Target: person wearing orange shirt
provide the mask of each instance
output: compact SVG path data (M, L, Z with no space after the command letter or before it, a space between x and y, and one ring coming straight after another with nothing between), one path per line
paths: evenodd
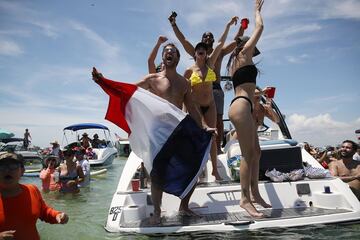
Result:
M60 187L56 179L56 174L58 179L59 175L59 171L57 171L56 167L58 158L54 155L50 155L50 156L46 158L45 162L46 168L42 169L39 175L40 178L42 182L42 191L44 192L55 191L59 190Z
M25 170L22 156L12 153L2 153L0 156L0 239L40 239L36 226L37 219L53 224L64 224L68 222L68 216L66 213L60 212L48 206L44 201L39 190L35 185L27 184L20 184L19 181Z

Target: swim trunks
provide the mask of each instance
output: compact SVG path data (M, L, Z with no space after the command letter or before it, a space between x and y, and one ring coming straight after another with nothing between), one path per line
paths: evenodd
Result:
M221 86L220 89L216 89L213 86L213 94L216 108L217 114L218 115L223 115L224 103L224 93L222 89L221 90Z

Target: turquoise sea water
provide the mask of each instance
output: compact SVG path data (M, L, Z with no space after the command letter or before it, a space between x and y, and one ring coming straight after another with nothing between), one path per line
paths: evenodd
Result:
M270 229L225 233L201 232L181 234L148 236L138 235L124 235L107 233L103 227L105 223L109 206L114 192L117 186L119 178L126 161L121 158L116 158L106 174L92 179L91 187L76 195L42 194L46 202L57 210L65 211L71 217L67 225L52 225L38 221L37 227L42 239L59 240L75 239L79 240L100 239L327 239L360 239L360 224L344 225L323 225L298 228ZM40 179L32 177L23 177L22 182L36 184L40 189L41 184Z

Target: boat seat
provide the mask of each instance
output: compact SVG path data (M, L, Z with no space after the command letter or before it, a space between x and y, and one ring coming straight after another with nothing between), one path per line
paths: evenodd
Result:
M260 145L260 147L268 149L269 148L272 146L276 147L275 148L280 145L282 145L282 147L286 147L295 146L298 144L297 141L290 139L284 139L280 140L273 140L259 141ZM225 146L224 151L227 152L227 158L229 158L233 157L237 155L241 155L241 151L237 140L233 139Z
M302 161L301 146L291 146L286 148L270 149L262 149L261 154L259 172L259 180L271 180L265 176L265 171L275 169L278 171L286 173L293 171L291 170L302 169L303 167Z
M261 147L262 146L274 145L281 144L287 144L291 146L295 146L299 143L298 142L292 139L284 139L280 140L271 140L263 141L259 141Z
M264 175L267 170L273 170L274 168L278 171L287 173L293 170L299 169L303 168L302 160L301 147L297 145L296 141L289 139L282 140L276 140L260 141L261 149L261 154L259 172L259 180L264 181L271 180ZM227 151L227 159L241 155L239 144L235 140L229 147Z

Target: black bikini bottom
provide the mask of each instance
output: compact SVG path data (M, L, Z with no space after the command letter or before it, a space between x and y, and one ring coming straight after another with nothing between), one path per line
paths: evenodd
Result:
M208 111L210 106L200 106L200 109L203 115Z
M251 110L251 113L253 113L253 106L251 101L248 97L244 96L239 96L235 97L231 102L230 105L231 107L232 103L238 99L244 99L249 102Z

